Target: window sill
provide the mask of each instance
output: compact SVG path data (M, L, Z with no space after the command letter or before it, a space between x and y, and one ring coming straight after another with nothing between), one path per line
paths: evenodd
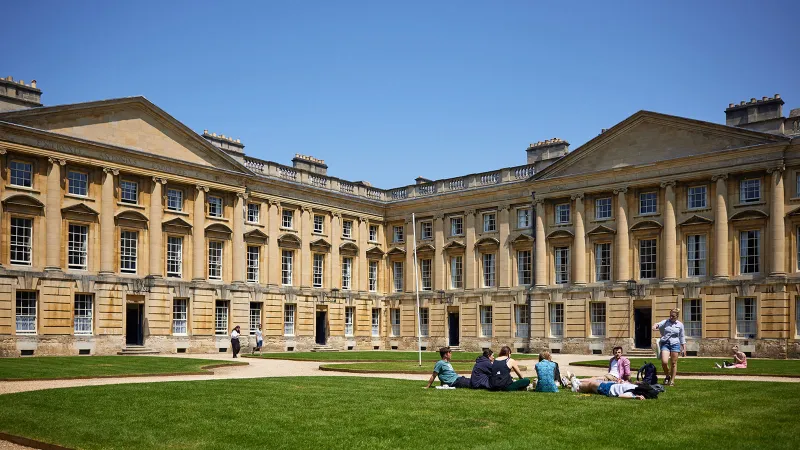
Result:
M757 206L761 206L766 205L766 202L758 200L759 201L747 202L740 202L731 206L734 208L740 208Z
M368 243L376 245L380 245L382 244L378 241L374 240L368 240Z
M83 196L75 194L70 194L68 193L64 195L65 198L69 198L84 201L95 202L95 199L91 198L87 196Z
M323 232L320 232L312 231L312 236L328 237L326 236L328 235Z
M23 268L31 269L33 268L32 263L25 263L15 262L11 262L8 264L17 268Z
M351 237L342 236L341 239L347 241L351 242L355 242L355 239Z
M279 227L279 230L283 231L287 231L295 233L297 233L297 230L293 229L294 228L282 227L283 226Z
M401 245L405 244L405 241L392 241L391 245Z
M183 278L181 274L169 274L168 272L167 277L168 279L179 280Z
M654 212L656 213L651 213L639 214L635 215L632 217L633 219L640 218L651 217L655 217L660 216L660 213L658 212Z
M245 225L253 227L262 228L263 228L265 227L266 226L257 222L253 222L245 221Z
M20 336L36 336L37 334L37 332L33 331L17 331L16 330L15 335Z
M121 202L117 202L117 206L123 207L127 207L135 209L143 210L147 209L143 206L138 204Z
M93 336L93 333L73 333L74 336L79 337L89 337Z
M462 234L452 234L448 237L453 238L463 238L465 236L464 233L460 233Z
M40 194L42 193L38 190L34 189L31 187L26 187L14 185L7 185L5 189L7 190L11 190L30 193L35 194Z
M170 214L188 217L190 214L188 212L175 210L167 209L163 209L163 213Z
M210 216L206 215L205 218L209 220L212 220L224 222L228 222L230 221L226 218L222 216Z
M703 207L699 208L689 208L684 211L681 212L685 214L690 213L707 212L712 210L712 208L710 207Z
M614 218L610 217L608 218L599 218L601 219L596 218L590 221L590 223L597 223L610 222L614 220Z
M189 336L188 333L173 333L172 336L181 337L187 337Z
M571 222L566 222L562 223L554 223L554 226L557 227L568 227L573 225L573 223Z

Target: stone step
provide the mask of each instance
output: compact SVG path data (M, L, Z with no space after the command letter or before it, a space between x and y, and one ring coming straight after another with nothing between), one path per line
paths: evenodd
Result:
M117 353L119 355L135 355L156 354L161 353L157 350L148 348L141 346L127 346Z
M316 345L309 351L314 352L338 352L339 350L332 347L328 345Z
M635 350L630 350L626 352L626 356L631 357L656 357L656 356L655 352L651 349L633 349Z

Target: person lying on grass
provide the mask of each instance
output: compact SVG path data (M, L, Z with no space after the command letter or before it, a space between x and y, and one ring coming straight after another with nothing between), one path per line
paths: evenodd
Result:
M722 366L718 363L714 363L717 368L735 369L743 368L747 368L747 357L744 353L740 351L738 345L734 345L732 348L733 356L733 362L727 361L723 361Z
M426 388L430 388L437 375L442 384L442 385L456 388L470 388L470 379L458 375L454 370L450 362L452 355L451 349L448 347L441 347L439 352L442 359L436 363Z
M603 381L596 379L591 379L579 380L573 376L572 380L572 388L573 392L604 395L608 397L616 398L645 400L645 397L641 395L634 395L633 391L638 386L625 381L619 382L607 381Z

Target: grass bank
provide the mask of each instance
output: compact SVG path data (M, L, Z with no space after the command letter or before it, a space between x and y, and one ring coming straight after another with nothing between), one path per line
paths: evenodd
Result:
M678 373L688 375L723 375L776 376L793 376L800 377L800 360L780 360L758 359L748 359L748 367L744 369L717 369L714 365L715 361L721 364L723 360L730 360L730 358L691 358L679 358L678 365ZM663 376L660 359L654 358L631 358L631 370L635 372L647 361L656 365L659 375ZM596 360L590 361L573 362L571 365L598 367L608 367L608 360Z

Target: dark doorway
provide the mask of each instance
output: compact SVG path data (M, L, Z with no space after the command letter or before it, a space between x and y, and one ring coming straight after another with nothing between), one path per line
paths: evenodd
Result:
M448 346L460 346L459 335L460 326L459 323L459 314L456 312L448 312L448 324L449 336Z
M635 331L634 336L636 349L637 348L651 349L652 323L651 308L636 308L634 311L634 321Z
M144 311L144 304L140 303L128 303L126 309L126 345L143 345L143 333Z
M315 340L317 344L322 345L326 345L327 335L327 311L316 311L316 327Z

